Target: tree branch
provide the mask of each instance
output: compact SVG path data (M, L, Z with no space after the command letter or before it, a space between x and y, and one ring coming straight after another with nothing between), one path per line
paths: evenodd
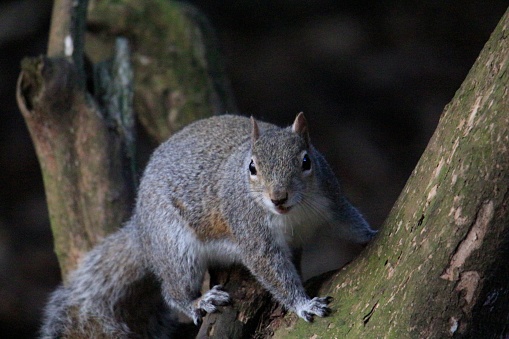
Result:
M132 129L132 125L112 125L108 114L118 108L103 110L86 90L85 72L83 64L83 41L86 1L57 1L54 8L50 42L48 53L51 57L42 57L23 60L17 87L17 99L19 107L26 122L36 149L43 176L51 224L55 241L55 248L64 278L76 266L78 259L105 235L120 226L126 216L133 197L133 186L129 184L133 174L129 174L126 181L126 166L125 137L134 133L116 133ZM115 93L116 98L124 97L128 103L119 108L125 109L132 105L130 97ZM70 36L73 40L72 51L65 44L65 39ZM125 114L132 114L132 108L127 108ZM132 117L121 122L132 121ZM115 112L113 116L123 115Z
M85 80L84 55L84 37L88 0L55 0L54 2L50 30L47 55L49 57L65 58L72 62L76 65L76 69L80 75L77 80Z

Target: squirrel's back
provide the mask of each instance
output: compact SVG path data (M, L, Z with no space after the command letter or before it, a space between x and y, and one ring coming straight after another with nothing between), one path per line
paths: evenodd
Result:
M209 237L216 238L221 238L229 234L229 226L222 214L221 207L230 202L221 200L233 197L221 197L221 189L231 180L235 180L231 185L236 185L237 189L245 194L242 198L247 199L247 187L242 188L242 183L232 178L238 172L246 173L248 168L242 168L242 163L231 165L230 157L245 154L249 151L252 125L249 118L231 115L221 115L197 121L187 126L159 146L154 152L145 170L140 186L137 210L137 214L143 216L144 211L153 210L150 205L160 201L159 197L171 197L171 204L195 231L197 236L202 240ZM280 129L279 127L266 123L259 123L261 128L268 129Z
M227 115L222 115L196 121L185 127L162 144L155 150L145 171L144 177L155 175L167 178L171 178L170 185L175 187L182 184L188 188L194 183L201 182L212 182L216 179L221 181L223 173L219 171L229 156L238 149L249 147L249 142L251 135L251 123L249 119L241 116ZM259 123L266 128L279 128L267 123Z

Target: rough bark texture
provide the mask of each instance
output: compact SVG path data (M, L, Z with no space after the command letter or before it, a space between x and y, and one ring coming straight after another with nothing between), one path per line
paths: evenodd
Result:
M509 70L509 12L506 12L455 97L445 109L435 133L378 236L358 260L328 281L318 294L334 296L334 314L311 325L296 320L293 314L272 328L279 327L274 337L325 338L440 338L447 337L500 338L509 336L509 269L507 262L509 231L509 98L508 94Z
M48 56L24 60L18 83L17 94L18 103L33 139L43 176L50 218L55 241L55 248L64 277L75 267L79 258L107 233L118 227L126 216L133 193L132 187L125 178L127 164L130 160L125 151L129 144L124 137L133 133L110 118L110 111L100 108L86 89L86 81L83 63L83 33L86 8L86 0L75 5L73 1L62 0L55 3ZM115 93L112 97L129 99L127 93ZM121 72L118 68L112 76L116 80ZM119 128L127 132L122 136L116 132ZM116 112L119 117L127 112Z

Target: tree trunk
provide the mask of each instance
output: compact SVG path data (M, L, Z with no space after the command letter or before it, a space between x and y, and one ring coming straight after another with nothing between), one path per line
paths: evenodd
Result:
M326 282L318 294L334 296L333 307L335 311L331 317L317 320L312 326L297 319L293 315L271 327L276 330L275 337L324 338L441 338L445 337L504 338L509 335L509 266L507 262L509 251L509 98L508 94L509 72L509 12L506 12L462 85L451 102L445 109L434 134L377 238L360 258Z

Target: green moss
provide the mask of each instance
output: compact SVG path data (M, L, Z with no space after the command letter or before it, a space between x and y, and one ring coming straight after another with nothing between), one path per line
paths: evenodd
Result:
M90 14L91 20L109 25L111 32L121 32L129 38L133 46L133 61L135 73L135 110L139 117L151 134L161 141L178 129L194 120L216 113L211 100L215 89L210 78L210 61L217 60L217 51L212 52L213 56L210 60L207 55L211 49L207 49L207 41L204 41L204 35L194 18L185 7L176 2L164 0L152 0L142 1L127 0L123 1L100 1Z

